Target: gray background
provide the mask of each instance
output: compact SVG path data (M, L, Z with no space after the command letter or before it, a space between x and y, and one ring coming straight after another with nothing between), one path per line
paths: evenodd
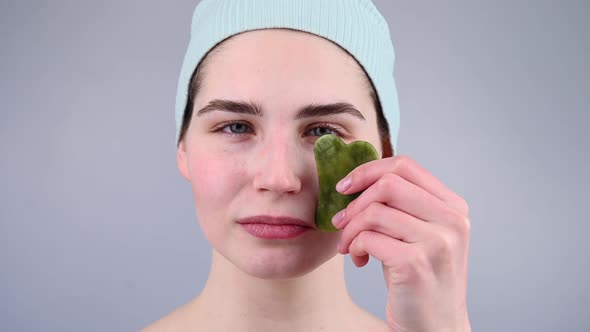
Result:
M187 42L194 1L9 1L0 4L0 269L0 330L7 331L129 331L139 329L196 296L207 277L210 250L196 221L190 188L176 169L173 114L176 81ZM388 19L396 49L396 71L402 114L399 153L411 156L469 202L472 222L468 302L473 331L589 331L590 277L588 203L590 183L588 174L589 70L590 1L580 1L404 1L375 1ZM366 268L356 269L347 258L347 278L354 300L384 319L385 290L379 264L373 260Z

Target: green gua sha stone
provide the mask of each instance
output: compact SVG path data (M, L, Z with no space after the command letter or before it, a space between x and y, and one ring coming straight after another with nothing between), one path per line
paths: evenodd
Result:
M336 184L356 167L369 161L379 159L379 157L374 147L370 143L363 141L356 141L346 145L337 135L324 135L316 140L314 147L314 153L318 175L319 183L319 197L316 212L316 226L321 230L327 232L333 232L339 230L333 226L331 219L336 213L345 208L348 204L363 192L359 192L349 195L343 195L336 190Z

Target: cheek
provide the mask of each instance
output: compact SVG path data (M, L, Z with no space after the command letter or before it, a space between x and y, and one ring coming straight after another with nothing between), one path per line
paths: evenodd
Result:
M193 158L190 162L189 170L190 174L190 180L197 210L201 214L210 211L224 211L243 185L243 182L247 180L243 167L236 163L235 158ZM224 208L219 210L220 206Z
M361 140L364 140L368 142L373 145L377 152L379 156L381 156L383 151L382 147L381 138L379 134L378 128L375 124L374 126L366 126L361 134Z
M189 166L190 183L192 188L195 211L200 226L205 236L214 248L223 248L223 240L227 233L231 218L232 204L237 196L245 178L243 171L231 158L211 158L211 154L206 154L208 158L191 158Z

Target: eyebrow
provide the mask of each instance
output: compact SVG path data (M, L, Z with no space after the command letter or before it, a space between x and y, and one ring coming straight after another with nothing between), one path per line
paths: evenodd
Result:
M355 108L352 104L344 102L337 102L339 103L319 104L309 104L298 109L295 118L297 120L312 117L326 116L340 114L348 114L365 121L365 119L361 112ZM263 112L262 108L259 104L252 102L237 101L221 99L214 99L196 113L196 117L214 111L222 111L260 116L263 116Z

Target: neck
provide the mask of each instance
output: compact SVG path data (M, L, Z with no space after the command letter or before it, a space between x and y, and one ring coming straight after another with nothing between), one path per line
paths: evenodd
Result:
M248 331L279 331L311 331L315 328L334 325L334 317L339 317L338 312L349 312L356 307L349 296L346 287L344 275L344 257L337 255L313 271L297 278L281 280L264 280L245 274L213 249L212 265L208 280L201 294L196 301L198 310L215 330Z

